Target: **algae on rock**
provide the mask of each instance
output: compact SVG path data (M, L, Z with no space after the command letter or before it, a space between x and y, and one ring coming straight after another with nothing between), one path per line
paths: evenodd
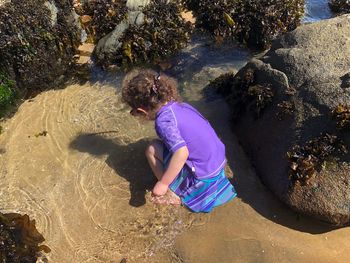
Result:
M299 25L304 12L304 0L220 0L182 0L185 6L192 11L196 18L196 25L212 34L218 40L225 38L235 38L239 41L251 47L255 48L264 49L268 47L273 39L281 33L293 30Z
M344 225L350 223L350 212L348 208L350 197L350 155L348 151L350 144L350 137L348 131L350 120L350 91L349 87L350 47L347 43L350 30L350 15L344 15L315 23L302 25L295 30L282 35L273 42L270 50L258 59L253 58L238 72L232 81L230 99L233 117L239 117L233 128L243 147L251 159L259 175L266 185L272 191L284 202L296 211L333 224ZM259 118L255 118L246 109L257 104L246 99L249 87L259 85L265 86L270 83L274 96Z
M116 64L120 66L126 66L143 63L154 63L172 55L187 45L192 29L191 24L183 19L181 15L181 7L176 1L152 0L149 4L137 10L130 4L126 3L129 7L127 17L116 26L114 30L100 40L94 52L97 60L98 64L105 66Z
M64 74L71 66L74 61L73 57L80 42L80 34L79 27L75 20L75 17L72 6L69 0L57 0L48 2L43 0L13 0L0 7L0 70L4 72L12 79L16 80L18 88L31 92L49 87L60 75Z

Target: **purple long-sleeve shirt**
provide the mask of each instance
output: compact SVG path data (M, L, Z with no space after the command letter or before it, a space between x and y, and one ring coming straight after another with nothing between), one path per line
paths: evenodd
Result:
M225 146L220 140L208 121L195 109L187 103L174 102L170 102L160 108L156 116L155 127L157 134L164 143L169 151L173 153L182 146L187 146L189 154L186 164L198 179L208 179L214 177L219 173L226 163L225 152Z

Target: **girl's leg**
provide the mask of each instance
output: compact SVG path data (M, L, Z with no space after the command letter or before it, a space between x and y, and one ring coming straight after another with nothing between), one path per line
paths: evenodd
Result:
M164 147L163 143L159 140L153 140L147 148L145 152L146 157L151 168L154 174L157 178L159 181L163 175L164 171L163 158L163 151ZM152 197L152 202L156 203L171 204L177 205L181 204L181 201L179 197L174 193L170 190L169 189L166 195L162 196L156 196Z
M163 143L159 140L153 140L147 148L145 152L146 157L151 168L154 174L157 178L159 180L160 180L164 172L163 163Z

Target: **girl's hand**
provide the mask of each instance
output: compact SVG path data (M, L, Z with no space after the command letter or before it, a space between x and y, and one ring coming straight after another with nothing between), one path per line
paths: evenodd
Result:
M158 196L162 196L166 194L168 190L168 185L165 184L160 181L158 181L154 187L152 191L153 195Z

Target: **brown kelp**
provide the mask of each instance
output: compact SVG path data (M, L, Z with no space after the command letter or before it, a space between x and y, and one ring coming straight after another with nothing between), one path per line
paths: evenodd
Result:
M205 89L210 90L214 90L220 94L225 97L229 95L231 92L232 86L234 82L234 80L235 74L230 72L231 73L226 73L221 75L215 79L210 81L210 82L206 87Z
M234 35L234 32L236 28L235 22L232 18L236 6L238 1L234 0L224 1L226 0L183 0L182 2L187 9L191 10L196 18L196 28L203 29L211 33L216 39L227 38Z
M292 101L287 100L285 101L283 101L277 104L278 109L277 116L279 120L283 120L284 119L288 116L293 116L293 114L295 111L295 106Z
M295 109L296 108L295 105L293 98L293 97L297 92L295 88L291 86L289 86L285 89L284 93L286 97L287 95L287 99L284 100L277 104L278 110L276 115L279 120L283 120L294 115Z
M346 13L350 12L350 1L348 0L329 0L328 3L332 11L336 13Z
M346 154L348 151L348 149L344 142L335 135L330 134L326 133L314 139L310 140L303 146L297 145L293 146L291 150L287 152L287 157L290 163L290 168L289 177L292 183L298 182L303 185L308 183L310 179L316 176L316 172L319 172L325 166L326 162L335 162L342 155Z
M121 0L117 1L113 0L104 0L84 1L76 0L74 6L77 13L81 16L80 18L83 26L88 35L89 42L96 42L109 33L126 17L127 13L126 0Z
M112 58L117 64L126 66L131 64L148 63L156 62L168 57L176 52L186 46L190 38L190 34L192 30L192 26L190 22L185 22L181 15L181 9L178 3L161 0L153 0L143 11L145 17L145 21L141 26L133 25L128 28L121 39L122 45L117 54Z
M16 213L4 214L0 213L0 262L8 262L35 263L41 252L42 251L49 254L50 250L46 245L38 245L45 240L41 234L37 230L35 226L35 220L30 220L29 215L21 215Z
M343 130L349 130L350 128L350 105L338 105L332 112L333 117L337 120L337 128Z
M196 18L196 26L205 30L214 35L217 39L230 37L235 38L251 47L262 49L266 48L270 45L271 40L281 33L295 29L300 23L304 10L304 0L213 0L183 0L185 7L193 11Z
M253 112L254 116L257 118L261 117L264 111L273 101L274 93L270 84L264 84L264 85L256 83L254 69L247 69L242 76L236 75L232 84L232 88L231 93L227 98L228 102L232 109L232 117L234 121L238 120L239 116L241 116L243 112L247 110Z
M73 61L73 57L80 41L80 33L77 27L68 21L67 17L72 15L72 8L69 0L57 0L49 2L42 0L13 0L0 6L0 70L16 81L18 88L32 91L36 89L42 89L46 87L61 75L65 73Z

